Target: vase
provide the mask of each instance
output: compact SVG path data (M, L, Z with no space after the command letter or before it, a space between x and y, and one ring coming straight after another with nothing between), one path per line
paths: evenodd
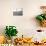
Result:
M16 36L12 36L11 41L12 39L12 44L16 43L13 41L18 37Z
M7 39L7 43L10 44L13 42L9 39Z

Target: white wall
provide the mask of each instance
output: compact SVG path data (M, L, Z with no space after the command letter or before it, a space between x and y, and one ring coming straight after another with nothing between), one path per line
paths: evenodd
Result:
M35 33L36 32L36 29L39 29L40 27L38 26L38 23L36 22L35 17L36 15L41 13L40 8L39 8L41 5L46 5L46 0L0 0L0 32L1 34L4 33L4 29L6 25L15 25L17 28L19 32L19 34L18 34L20 36L21 34L24 34L26 36L27 35L27 36L31 36L31 34L32 32ZM23 8L23 16L13 16L13 11L15 11L16 10L16 8ZM2 33L1 32L2 32Z

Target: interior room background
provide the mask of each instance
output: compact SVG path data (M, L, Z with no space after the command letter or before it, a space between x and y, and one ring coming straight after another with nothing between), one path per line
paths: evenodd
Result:
M41 29L46 30L46 29L39 26L35 18L37 15L41 13L40 6L42 6L46 5L46 0L0 0L0 35L3 35L4 34L4 30L6 25L15 25L17 28L18 32L18 36L21 36L23 33L24 36L28 36L28 37L35 33L36 33L37 28L38 29ZM13 11L15 11L17 7L17 10L19 8L23 8L23 16L13 16Z

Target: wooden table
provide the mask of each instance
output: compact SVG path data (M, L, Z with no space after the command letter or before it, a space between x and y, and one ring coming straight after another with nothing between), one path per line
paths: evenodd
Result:
M33 44L29 44L25 43L22 45L17 44L19 45L14 45L17 46L46 46L46 44L37 45Z

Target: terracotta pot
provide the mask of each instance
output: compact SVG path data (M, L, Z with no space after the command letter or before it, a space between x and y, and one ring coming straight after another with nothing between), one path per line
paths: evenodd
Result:
M46 20L42 20L44 21L40 22L42 27L46 27Z

